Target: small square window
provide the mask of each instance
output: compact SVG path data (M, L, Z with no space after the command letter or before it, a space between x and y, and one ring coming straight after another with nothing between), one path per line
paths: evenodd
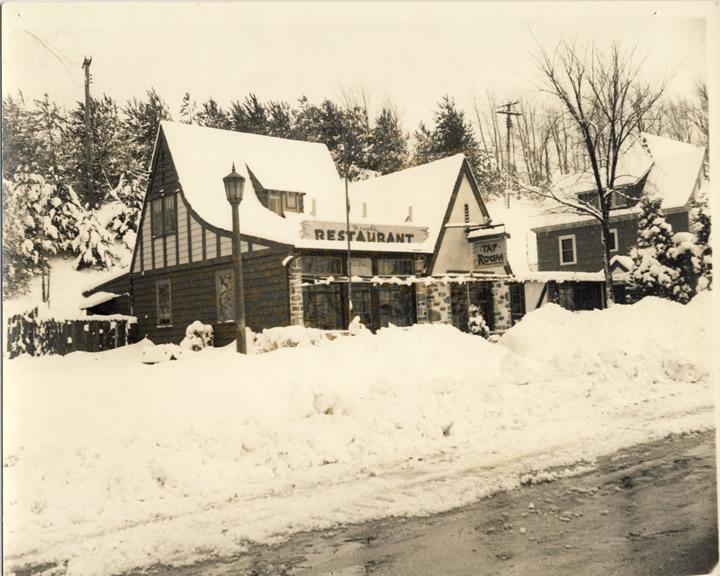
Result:
M297 208L297 195L294 193L290 192L286 194L286 204L288 209L296 210Z
M559 248L560 264L565 265L576 264L576 250L575 235L571 235L567 236L559 236Z

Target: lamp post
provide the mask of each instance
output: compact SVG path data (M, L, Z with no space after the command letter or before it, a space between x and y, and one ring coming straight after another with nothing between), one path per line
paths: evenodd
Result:
M232 208L233 240L232 248L234 267L233 273L234 281L234 288L236 337L236 348L238 353L247 354L245 323L245 316L242 259L239 220L239 205L242 200L245 178L236 172L233 162L231 173L223 178L223 182L227 199Z

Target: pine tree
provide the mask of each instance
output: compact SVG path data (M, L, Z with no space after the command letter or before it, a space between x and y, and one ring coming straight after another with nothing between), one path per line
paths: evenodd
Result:
M395 111L391 108L383 108L377 117L369 136L367 159L368 168L382 174L386 174L401 170L406 166L408 153L407 144L407 137L401 129L399 119Z
M267 104L268 126L268 134L272 136L284 138L293 138L293 112L290 106L287 102L272 101Z
M699 261L699 270L698 291L711 288L712 284L712 260L711 231L711 220L708 212L707 201L704 199L694 200L692 206L690 214L690 230L695 235L696 241L699 251L698 257Z
M661 209L662 198L645 193L639 203L641 213L638 223L638 229L636 247L632 251L633 266L630 272L632 285L631 292L633 299L639 299L645 296L655 296L672 299L676 288L682 281L679 272L673 267L669 251L673 248L672 227L666 222Z
M124 114L123 127L125 138L128 160L123 167L122 173L127 173L139 171L144 172L148 171L157 133L161 122L171 118L168 106L152 87L146 94L146 98L142 100L133 99L127 103L123 110Z
M182 100L180 111L180 122L187 124L197 124L197 105L195 101L191 99L189 92L186 92Z
M78 225L79 232L72 242L72 250L77 256L73 264L76 269L89 268L111 268L118 259L112 235L103 226L99 221L94 211L86 211Z
M20 91L17 97L8 96L3 99L2 126L2 167L4 176L11 179L17 169L21 166L31 167L35 159L35 130L32 116L26 105L23 95Z
M212 97L203 103L201 108L196 117L197 122L200 126L223 129L231 129L231 121L230 116Z
M236 101L231 104L231 109L230 113L232 129L238 131L266 135L269 131L267 110L254 93L250 93L242 103Z

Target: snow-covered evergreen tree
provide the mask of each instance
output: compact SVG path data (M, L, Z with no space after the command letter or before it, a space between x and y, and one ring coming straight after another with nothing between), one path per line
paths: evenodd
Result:
M708 211L707 202L704 198L693 201L690 216L690 230L695 236L697 245L699 249L699 276L697 290L699 291L711 288L712 282L712 257L711 234L711 219Z
M201 126L224 129L231 129L231 121L229 113L221 107L216 100L210 98L205 102L203 103L201 108L196 115L196 122Z
M78 225L79 232L72 244L72 250L77 256L74 262L74 268L79 269L92 267L95 268L110 268L119 258L115 249L113 236L99 221L94 211L86 211Z
M124 116L122 126L125 137L125 144L122 151L127 158L122 169L126 179L128 173L144 174L149 171L149 166L157 133L161 122L171 118L168 106L160 96L153 89L146 91L146 98L139 100L132 98L123 109Z
M180 122L187 124L197 124L197 105L195 101L191 99L190 93L186 92L183 97L180 109Z
M232 129L238 131L265 135L269 133L268 118L267 110L254 93L250 93L242 102L236 101L231 103L230 118L231 116Z
M646 193L641 199L636 248L631 251L633 266L630 272L631 280L631 296L636 300L646 296L656 296L680 301L684 301L689 289L686 276L679 270L679 251L673 251L674 245L672 227L666 222L661 208L662 198Z
M129 249L133 248L139 224L139 220L145 193L145 178L138 179L126 178L122 176L118 184L110 195L115 199L115 205L107 225L114 238L123 242Z
M367 157L368 168L381 174L387 174L401 170L406 166L408 154L407 143L407 135L402 131L397 113L392 108L383 108L377 117L369 135L369 143Z

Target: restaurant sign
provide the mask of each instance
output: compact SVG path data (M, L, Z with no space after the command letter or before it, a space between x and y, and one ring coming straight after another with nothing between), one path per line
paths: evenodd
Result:
M475 241L473 245L473 249L475 257L475 269L480 270L502 268L507 264L507 251L506 236Z
M350 223L349 230L345 222L302 221L302 237L307 239L337 241L343 241L377 243L385 244L390 243L423 243L428 237L428 229L423 227L382 225Z

